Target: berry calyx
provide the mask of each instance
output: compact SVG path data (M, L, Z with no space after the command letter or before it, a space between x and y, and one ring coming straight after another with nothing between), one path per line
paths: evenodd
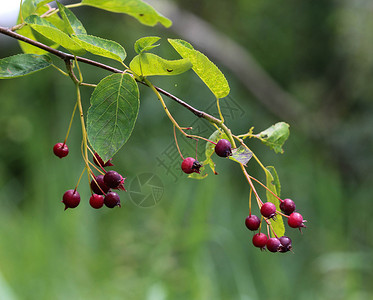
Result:
M227 140L226 139L222 139L220 140L219 140L215 147L215 152L218 156L223 157L227 157L232 155L231 143Z
M267 218L273 218L276 214L276 205L271 202L267 202L263 204L260 210L262 215Z
M115 171L108 171L104 176L104 181L107 186L114 189L119 188L120 185L123 185L124 181L124 179L120 174ZM124 190L124 187L123 188Z
M263 233L258 233L253 236L252 242L254 246L260 248L262 251L265 247L267 242L267 236Z
M69 151L69 150L66 144L64 143L58 143L54 145L53 150L54 153L57 157L62 158L68 155Z
M301 214L296 212L294 212L289 216L288 221L288 225L293 228L297 228L306 227L304 224L305 220L303 220L303 218Z
M90 185L92 190L95 194L102 195L105 193L107 193L109 191L110 187L107 186L104 181L104 175L99 175L95 177L96 182L92 179L91 183ZM97 185L96 183L97 181Z
M104 204L104 197L103 195L93 194L90 198L89 202L91 206L92 207L96 209L97 209L101 208Z
M104 203L107 207L111 208L115 208L113 207L117 206L121 207L120 202L120 198L118 194L114 192L108 192L105 197L104 199Z
M184 159L181 165L181 168L183 172L187 174L196 173L200 173L200 169L202 165L195 159L191 157L188 157Z
M63 200L60 202L64 203L65 207L65 210L69 208L74 208L78 206L80 202L80 197L79 193L75 190L71 189L66 191L63 196Z
M252 231L256 231L259 227L261 222L259 218L255 215L249 215L245 220L245 224L248 229Z
M281 253L287 252L292 250L292 242L290 238L286 236L283 236L279 238L279 240L281 244L279 248L278 252L283 252Z
M293 200L289 199L285 199L280 203L280 207L281 211L288 215L289 215L295 211L296 206Z
M281 243L279 239L274 237L275 238L269 238L266 244L267 249L271 252L278 252L279 249L281 245Z
M99 155L99 154L95 152L94 155L93 159L94 163L98 166L105 167L110 166L114 166L111 162L112 158L111 158L105 163Z

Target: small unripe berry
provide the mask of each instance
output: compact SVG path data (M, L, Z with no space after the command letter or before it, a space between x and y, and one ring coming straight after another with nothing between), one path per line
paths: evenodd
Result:
M294 212L289 216L288 221L288 225L293 228L297 228L306 227L303 222L305 222L301 214L296 212Z
M280 204L280 208L285 214L289 215L295 211L296 206L293 200L289 199L284 199Z
M92 207L96 209L97 209L101 208L104 204L104 197L103 195L93 194L90 198L89 202L91 206Z
M184 159L181 165L181 168L183 172L187 174L196 173L200 173L200 169L202 165L195 159L191 157L188 157Z
M263 204L260 210L262 215L267 218L273 218L275 216L276 212L276 205L271 202L267 202Z
M226 139L222 139L218 141L215 147L215 152L218 156L223 157L227 157L232 155L231 143L227 140Z
M80 202L80 197L79 193L75 190L71 189L72 190L69 190L64 193L62 203L64 203L65 207L65 210L69 208L74 208L78 206Z
M249 215L245 220L245 224L246 226L249 230L254 231L258 229L260 225L261 222L259 218L255 215Z
M99 195L103 195L103 194L108 192L110 188L105 184L104 179L104 175L99 175L95 177L96 182L92 179L91 184L90 183L91 188L94 193ZM97 184L95 183L97 182Z
M105 197L104 199L104 203L107 207L111 208L115 208L113 207L117 206L121 207L120 202L120 198L118 194L114 192L108 192Z
M69 151L69 150L66 144L64 143L58 143L54 145L53 150L54 153L57 157L62 158L68 155Z
M281 244L280 240L277 238L269 238L266 244L267 249L271 252L278 252L279 248L280 248Z
M108 171L104 176L104 181L107 186L111 188L118 188L120 184L123 184L124 180L122 176L118 173L115 171Z
M267 242L267 236L263 233L258 233L253 236L252 242L255 247L261 248L262 251L265 247Z

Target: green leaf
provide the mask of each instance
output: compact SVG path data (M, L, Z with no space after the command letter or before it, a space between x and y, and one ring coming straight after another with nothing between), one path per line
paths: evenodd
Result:
M91 97L91 104L87 114L87 128L88 138L93 148L100 156L105 161L109 160L126 142L130 136L134 127L137 117L139 109L139 92L138 87L133 77L127 74L113 74L103 79L96 87Z
M70 35L75 34L77 35L82 34L87 34L87 33L83 25L80 21L73 13L73 12L57 1L57 4L62 18L65 24L67 31Z
M242 164L246 166L246 165L253 155L253 152L248 149L245 146L241 145L238 148L234 149L232 149L232 155L228 157L230 159L234 161Z
M273 166L270 166L266 167L266 184L267 188L271 190L274 194L280 197L280 192L281 188L279 178L275 169ZM285 228L282 216L280 214L276 214L276 215L275 219L271 219L271 223L273 228L279 238L285 234ZM266 190L266 195L267 201L274 203L277 211L281 211L279 206L280 202L271 192L267 191Z
M167 60L160 57L154 54L150 53L141 53L133 58L133 59L130 63L130 69L137 74L142 76L165 75L177 75L183 73L192 68L192 65L188 59L172 60Z
M283 145L288 138L290 133L289 128L289 124L288 124L284 122L280 122L273 125L272 126L256 135L264 144L268 146L272 149L277 153L283 153L284 151L282 148Z
M109 40L104 39L99 37L88 35L82 34L84 35L76 35L72 36L73 40L83 48L93 54L113 59L122 62L126 57L126 52L122 46L116 42Z
M1 59L0 60L0 79L6 79L24 76L28 75L46 68L51 65L51 61L49 57L45 55L40 56L35 54L19 54Z
M215 64L210 61L205 55L198 51L194 49L192 45L185 41L177 39L167 39L170 43L180 55L184 58L188 58L191 62L193 66L193 69L195 72L207 86L217 98L221 98L225 97L229 94L230 90L229 85L225 77Z
M166 27L170 27L172 24L171 20L163 16L156 11L153 7L146 3L140 0L82 0L82 4L113 12L120 13L124 13L130 15L134 17L143 24L150 26L155 26L159 22Z
M85 51L65 33L58 29L58 28L48 21L35 15L29 15L24 21L31 26L34 30L41 34L45 37L68 50L74 54L80 55L85 53Z
M153 44L156 42L161 38L159 37L152 36L148 37L144 37L139 39L135 42L134 48L136 52L136 53L140 54L145 51L148 51L154 48L159 46L159 44L155 45Z

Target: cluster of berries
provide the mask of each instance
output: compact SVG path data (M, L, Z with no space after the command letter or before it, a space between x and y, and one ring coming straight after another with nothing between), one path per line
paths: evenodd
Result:
M124 183L125 178L120 174L115 171L107 171L103 168L110 166L113 166L111 159L105 163L97 153L95 153L93 159L94 163L102 169L106 173L96 176L92 174L92 180L90 184L92 194L89 200L91 207L98 209L104 205L110 208L114 208L116 206L120 206L120 198L118 194L111 189L124 190L125 192ZM64 194L62 202L65 206L65 210L68 208L74 208L78 206L80 202L80 195L76 189L67 190ZM68 155L69 149L65 143L57 143L53 148L53 152L57 157L62 158Z
M261 249L262 250L266 248L271 252L287 252L292 250L292 242L290 238L286 236L278 237L276 235L273 231L275 237L271 237L263 233L259 232L254 235L252 241L253 245ZM305 221L300 213L294 211L296 207L294 201L290 199L281 200L280 207L282 215L288 218L287 223L292 228L299 228L300 231L302 227L306 227L304 224ZM268 225L269 221L267 220L275 218L277 213L275 204L271 202L266 202L261 206L260 211L262 216ZM245 220L245 224L248 229L252 231L255 231L259 229L261 224L261 220L257 215L250 214Z

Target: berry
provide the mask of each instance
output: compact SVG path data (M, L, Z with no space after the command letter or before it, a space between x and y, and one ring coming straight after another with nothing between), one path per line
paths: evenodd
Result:
M260 210L262 215L267 218L273 218L276 214L276 205L271 202L267 202L263 204Z
M103 194L108 192L110 188L105 184L104 179L104 175L99 175L95 177L96 182L92 179L91 184L90 183L91 188L94 193L99 195L103 195ZM95 183L97 182L97 184Z
M245 220L245 224L246 226L249 230L254 231L258 229L260 225L261 222L259 218L255 215L249 215Z
M277 238L269 238L266 244L267 248L270 252L278 252L281 245L281 243L279 239Z
M279 238L281 245L282 246L280 246L278 251L281 252L287 252L291 250L292 250L292 244L291 244L292 242L290 238L286 236L283 236Z
M296 207L294 201L290 199L284 199L280 204L280 208L285 214L289 215L294 212Z
M104 181L107 186L111 188L117 188L122 184L124 183L124 179L123 178L120 174L115 171L108 171L104 176Z
M227 157L232 155L231 143L227 140L226 139L222 139L220 140L219 140L215 147L215 152L218 156L223 157Z
M98 209L102 207L104 203L104 197L103 195L93 194L90 198L89 202L92 208Z
M196 172L194 173L200 173L200 169L202 165L195 159L191 157L188 157L184 159L181 165L181 169L182 169L184 173L189 174Z
M120 202L120 198L118 194L114 192L108 192L105 197L104 199L104 203L107 207L111 208L115 208L113 207L117 206L121 207Z
M252 242L254 246L262 249L262 251L265 247L267 242L267 236L263 233L258 233L253 236Z
M105 163L99 155L99 154L95 152L94 155L93 159L94 163L98 166L105 167L109 166L113 166L113 164L111 162L112 158L110 159Z
M64 193L62 203L66 204L65 205L65 210L69 208L74 208L78 206L80 202L80 197L79 193L75 190L71 189L72 190L69 190Z
M288 221L288 225L293 228L297 228L306 227L303 222L306 222L304 221L302 215L296 212L294 212L289 216Z
M66 144L64 143L58 143L54 145L53 150L54 153L57 157L62 158L68 155L69 151L69 150Z

